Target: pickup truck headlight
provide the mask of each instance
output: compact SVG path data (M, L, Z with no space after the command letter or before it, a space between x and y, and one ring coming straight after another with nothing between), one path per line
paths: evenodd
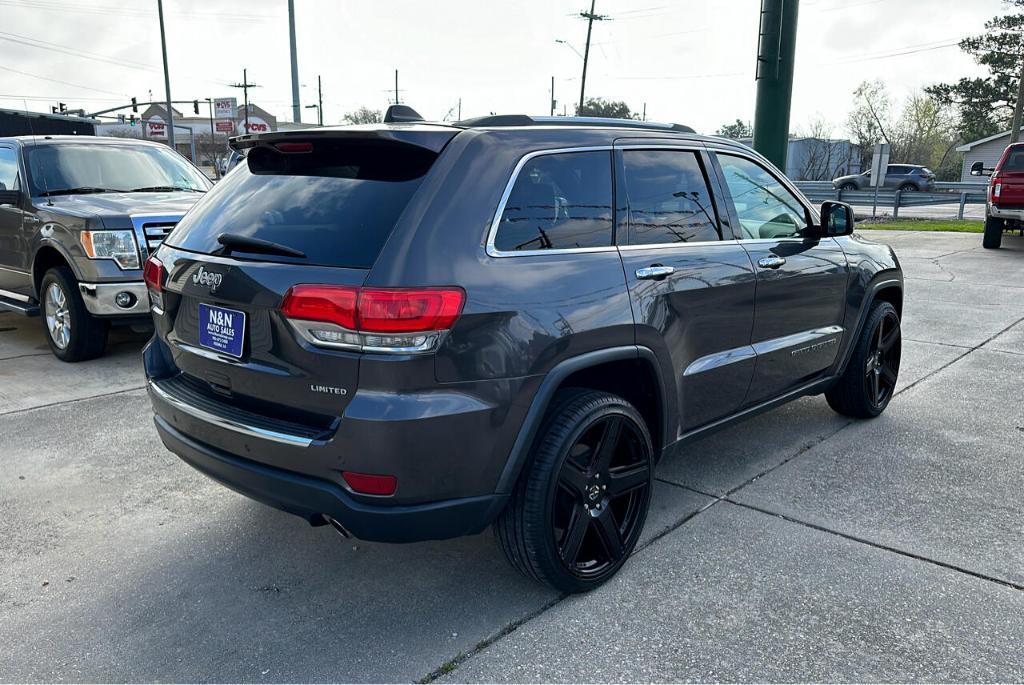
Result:
M139 253L134 234L132 230L102 230L100 231L82 231L80 237L83 248L88 257L94 259L112 259L122 269L140 269Z

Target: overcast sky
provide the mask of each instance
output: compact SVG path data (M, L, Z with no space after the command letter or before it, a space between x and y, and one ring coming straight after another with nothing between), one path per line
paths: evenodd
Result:
M581 63L587 23L577 15L590 0L447 1L295 0L302 103L315 103L317 75L323 78L325 123L337 123L345 112L362 105L383 109L392 95L395 68L399 70L400 99L431 119L454 118L460 97L464 118L494 112L548 114L550 78L555 77L555 98L570 111L579 94ZM611 19L595 23L586 95L624 100L638 112L646 102L648 119L690 124L702 132L713 132L722 122L753 118L755 93L754 70L760 0L597 0L597 10ZM852 91L862 79L882 79L899 98L930 83L985 73L954 45L961 37L982 32L984 22L1004 9L1002 0L801 0L791 131L799 132L815 117L824 116L841 136ZM140 101L164 97L156 0L117 3L112 0L0 0L0 107L46 111L59 100L91 112L138 97ZM164 0L173 99L242 96L229 85L241 81L243 66L260 87L251 91L252 100L280 118L292 119L286 0ZM315 110L303 110L305 120L315 120Z

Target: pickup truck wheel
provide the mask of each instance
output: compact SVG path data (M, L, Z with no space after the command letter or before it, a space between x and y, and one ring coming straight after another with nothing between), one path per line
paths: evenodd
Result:
M43 324L51 350L56 357L66 362L77 362L99 357L105 349L109 327L106 321L98 320L90 315L83 301L74 275L67 266L50 268L43 277L40 292Z
M901 360L901 337L900 318L894 306L887 301L876 301L872 307L845 371L839 380L826 394L827 403L838 413L857 418L874 418L884 411L894 394Z
M639 412L625 399L608 393L579 389L558 392L539 434L528 470L520 478L510 503L495 525L496 537L510 563L527 576L546 583L565 593L585 592L597 587L616 574L634 549L646 519L652 490L653 448L649 432Z
M989 249L998 249L1001 245L1002 236L1005 226L1005 220L987 216L985 223L983 241L983 247Z

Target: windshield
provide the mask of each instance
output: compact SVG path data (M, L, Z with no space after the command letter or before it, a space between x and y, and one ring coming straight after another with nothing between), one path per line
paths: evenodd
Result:
M32 196L62 194L73 192L154 192L180 189L205 192L211 185L206 177L177 154L162 146L117 144L64 143L56 145L31 146L25 151Z

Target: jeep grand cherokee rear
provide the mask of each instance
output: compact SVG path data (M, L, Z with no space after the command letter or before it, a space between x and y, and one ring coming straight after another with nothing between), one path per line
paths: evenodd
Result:
M524 573L570 593L591 589L616 574L638 542L651 500L655 461L714 429L806 394L821 394L840 413L863 418L879 415L893 397L900 359L901 271L890 248L854 236L851 207L827 201L819 213L764 159L740 144L694 136L689 129L652 123L498 116L451 126L407 123L236 138L248 158L186 216L146 266L157 334L144 353L157 426L167 448L212 477L257 500L371 540L410 541L474 533L491 523L508 561Z

